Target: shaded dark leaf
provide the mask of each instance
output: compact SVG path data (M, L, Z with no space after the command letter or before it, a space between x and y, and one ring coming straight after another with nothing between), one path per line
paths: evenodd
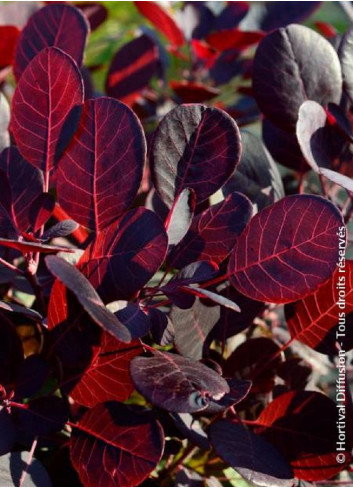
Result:
M0 430L1 434L0 441L0 455L3 455L11 451L16 441L17 435L17 429L12 417L5 407L0 407ZM2 479L1 475L0 476L0 483L2 483ZM0 474L1 474L1 462L0 464Z
M188 413L176 414L178 413L169 413L174 422L176 426L184 436L194 443L199 447L204 450L210 450L210 445L207 436L205 432L202 428L200 422Z
M121 300L112 303L107 306L116 316L121 323L124 324L129 331L133 339L139 338L145 336L149 333L151 326L148 316L142 311L138 303L130 303L126 301Z
M173 343L175 334L174 326L168 316L163 312L155 308L149 307L147 313L150 320L151 328L151 333L154 341L161 346L165 346L169 344Z
M225 420L221 420L212 424L210 428L210 440L215 449L225 462L232 467L244 478L254 484L260 486L291 486L293 483L293 474L290 466L283 456L274 446L267 442L264 438L249 431L245 426Z
M342 80L341 69L338 57L332 45L316 32L306 27L293 24L270 33L263 39L258 48L254 59L253 76L253 89L258 103L265 116L280 127L290 130L295 128L299 108L304 101L313 100L323 105L329 102L339 103L342 90ZM278 76L279 70L284 76ZM298 87L303 87L299 91Z
M51 194L47 193L42 193L33 201L29 211L29 217L32 229L35 232L39 231L42 226L46 223L51 216L54 210L55 204L55 200Z
M244 400L251 390L252 382L247 380L227 379L230 389L229 393L225 394L219 401L212 400L207 408L202 412L208 414L214 414L219 413L224 411L228 408L237 404Z
M0 238L0 246L16 249L16 250L20 251L24 254L32 252L34 253L37 252L47 254L45 253L65 252L70 253L76 251L72 248L69 248L57 246L47 245L35 242L30 242L17 240L13 240Z
M65 401L61 398L52 396L50 397L43 397L29 401L27 405L27 409L18 409L18 414L21 428L23 429L26 434L33 436L42 436L60 431L64 426L68 419L69 415L69 410Z
M17 398L23 399L32 397L40 391L49 377L50 373L49 365L42 356L35 354L26 358L20 367L17 380L15 393Z

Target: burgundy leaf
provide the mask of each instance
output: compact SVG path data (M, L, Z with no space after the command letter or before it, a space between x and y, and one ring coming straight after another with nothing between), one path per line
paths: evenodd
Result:
M290 466L281 453L274 446L269 443L262 437L251 432L243 425L239 423L235 423L225 420L220 420L211 425L209 434L210 440L216 451L226 463L232 467L244 478L256 486L272 486L288 487L293 485L293 474Z
M19 80L31 60L40 52L45 48L53 46L59 48L73 58L79 66L81 65L87 36L89 30L88 23L83 14L76 8L70 5L56 4L58 5L49 5L39 10L33 14L21 34L18 44L15 59L14 73L17 80ZM57 71L55 79L59 78Z
M239 345L225 362L224 369L225 375L241 380L246 379L252 382L251 393L268 393L273 390L275 383L275 376L278 368L282 361L280 354L280 348L271 338L261 337L257 338L251 338Z
M207 107L199 104L177 106L165 116L157 128L153 139L150 155L152 178L157 191L169 208L183 189L190 188L195 191L197 202L201 202L205 200L218 190L232 175L240 159L241 147L239 131L237 126L233 119L220 109Z
M251 220L248 226L237 241L229 263L228 271L232 285L243 294L255 300L279 303L291 302L300 299L313 292L324 282L331 277L335 269L338 258L338 238L337 233L343 224L340 212L332 203L321 197L309 195L293 195L282 199L273 205L262 210Z
M257 316L261 316L261 313L264 308L264 303L253 300L245 296L230 286L220 288L218 293L227 298L239 306L240 312L236 312L232 309L224 307L221 307L221 313L219 321L215 326L211 334L212 337L225 341L224 340L239 333L249 327Z
M150 473L155 467L162 456L164 445L164 435L161 427L158 422L154 420L151 414L136 406L128 406L115 402L108 402L96 406L85 413L74 430L72 435L70 444L71 460L80 477L81 481L85 486L100 487L111 487L138 486Z
M4 67L13 64L18 39L20 35L20 31L17 26L11 25L0 25L0 53L1 51L0 60L0 67Z
M249 132L242 130L241 134L243 149L240 162L235 173L222 189L223 193L226 197L231 193L236 191L241 193L248 197L257 206L259 210L266 206L275 202L284 196L284 190L280 174L276 165L260 139Z
M71 234L78 229L79 225L75 221L68 219L59 222L54 225L42 234L44 235L40 238L44 241L59 237L65 237Z
M22 399L31 397L38 393L44 386L50 375L50 370L48 364L43 357L37 354L32 354L26 358L20 367L16 384L16 389L15 391L16 397Z
M11 129L20 152L23 157L30 163L40 169L46 174L55 167L59 156L69 141L79 121L79 105L83 100L83 85L80 73L75 63L69 56L59 49L53 47L44 49L28 64L16 88L12 102L12 110Z
M166 219L166 230L167 232L169 245L176 245L182 240L188 231L194 215L195 203L195 193L190 189L185 188L176 199Z
M253 89L258 103L265 116L280 127L290 130L295 128L299 108L304 101L313 100L323 105L329 102L339 103L342 90L342 80L341 69L338 57L332 45L316 32L304 26L292 24L284 28L277 29L266 36L261 42L256 52L253 70ZM280 71L284 76L277 76Z
M154 76L158 75L160 68L159 53L159 49L156 43L150 36L144 34L129 42L117 51L110 64L105 85L107 95L118 99L123 102L131 104L138 98L142 90L146 88Z
M168 263L174 267L181 268L190 263L202 260L212 261L218 264L224 260L229 254L233 248L238 237L250 220L252 213L252 205L248 198L241 194L234 192L221 202L212 206L200 214L195 216L188 232L182 241L171 252L168 257ZM221 235L223 239L219 239Z
M336 461L336 443L338 439L337 418L337 407L333 401L319 392L306 391L298 392L291 391L278 397L265 408L257 420L256 432L261 434L280 451L290 463L295 476L306 481L319 481L331 478L342 470L342 465ZM350 455L346 452L346 463L350 462ZM350 443L347 438L347 450L349 449Z
M68 420L69 412L66 402L61 398L53 396L49 397L41 397L29 401L27 405L27 409L17 409L20 425L26 434L33 436L42 436L61 431Z
M70 253L76 251L72 248L69 248L58 246L47 245L39 243L34 242L20 241L0 238L0 246L16 249L24 254L33 252L33 253L37 252L42 253L48 253L65 252Z
M225 51L231 49L243 50L257 43L264 37L264 33L260 31L256 31L250 32L242 31L237 28L233 28L231 29L223 29L213 33L209 34L206 38L206 42L212 47L220 51Z
M83 112L79 126L70 144L60 160L57 187L59 203L70 216L80 224L98 232L113 223L130 205L134 199L141 181L146 149L142 128L136 116L127 106L113 99L105 97L101 97L97 99L86 101L83 107ZM115 128L112 135L112 124Z
M13 312L14 313L21 314L26 317L40 322L42 320L42 316L36 311L32 309L22 306L13 302L7 302L0 300L0 309L4 309L4 310Z
M152 23L156 28L158 30L164 34L171 43L177 47L182 46L185 42L185 40L182 32L174 20L157 2L149 1L135 1L134 3L140 13Z
M150 320L151 328L151 333L154 341L161 346L165 346L174 342L174 327L171 321L167 315L163 312L158 309L150 307L147 312L148 316Z
M139 392L155 405L172 412L197 412L206 408L212 399L219 399L230 390L226 381L217 373L201 363L175 354L154 350L153 357L135 357L131 363L131 374L135 385Z
M94 2L80 2L75 6L83 12L89 22L91 31L96 30L99 26L105 22L108 16L108 12L105 6L101 4Z
M175 306L172 307L170 317L172 323L176 325L174 341L177 349L183 355L191 358L195 360L199 360L203 357L204 349L207 345L207 339L209 334L220 318L220 308L216 306L208 306L202 303L200 299L196 299L193 305L188 309L181 309Z
M217 96L221 92L217 88L200 83L183 80L181 81L171 80L169 84L171 88L181 102L182 103L202 103L212 99Z
M167 236L162 222L153 212L141 207L128 212L117 221L99 233L96 239L86 250L79 263L80 270L87 277L106 303L119 299L127 299L138 292L154 274L163 263L167 248Z
M2 151L0 155L0 169L6 173L11 190L12 214L17 228L23 231L27 231L31 224L29 214L31 206L37 197L42 193L44 184L41 172L24 160L15 146L10 146Z
M61 258L52 256L46 258L46 264L51 273L65 285L70 291L74 293L77 299L85 310L96 323L109 333L121 341L127 343L132 339L129 331L116 317L116 316L107 309L95 290L89 282L82 274L79 270Z
M288 328L293 338L311 347L320 351L335 353L335 344L337 340L336 333L330 342L330 333L332 329L336 329L349 314L353 313L353 261L347 260L345 265L344 274L337 268L331 279L324 284L313 294L299 301L286 305L285 312ZM342 299L344 293L345 298L344 307ZM345 339L343 334L341 339L344 344Z
M116 316L121 323L125 325L130 332L133 339L139 338L145 336L149 333L151 326L148 316L142 311L138 303L130 303L124 300L120 300L109 304L108 307Z
M91 364L80 378L78 382L70 393L70 396L78 403L88 407L93 407L98 404L109 400L114 401L126 401L134 389L129 370L131 360L136 356L143 352L140 342L136 340L131 342L128 346L120 342L107 333L103 332L101 339L100 345L96 350L95 355Z

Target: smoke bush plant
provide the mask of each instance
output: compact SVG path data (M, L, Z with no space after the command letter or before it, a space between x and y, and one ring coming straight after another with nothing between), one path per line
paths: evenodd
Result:
M188 2L172 15L155 2L134 2L137 9L157 31L148 28L118 49L107 69L104 96L95 91L91 74L102 66L82 67L87 34L105 22L108 12L101 4L71 6L68 2L33 8L24 26L19 17L21 4L0 6L6 25L0 26L2 78L0 180L0 278L2 299L0 303L0 482L4 485L22 485L29 477L36 484L101 486L182 485L228 485L241 477L255 485L271 486L349 478L352 443L352 403L347 383L345 448L337 460L338 416L330 383L320 375L335 366L338 348L348 352L353 345L349 322L353 311L353 262L348 259L351 236L346 230L353 209L351 108L353 101L352 28L341 36L330 25L319 23L316 31L300 24L321 2L269 2L261 6L232 1L216 14L205 2ZM339 308L337 304L338 263L345 264L345 311L348 328L343 341L337 344ZM262 139L242 128L262 119ZM187 73L186 79L168 79L168 58L175 59L174 77ZM229 81L237 96L225 97L222 89ZM12 67L16 83L12 96L8 74ZM277 162L290 169L280 173ZM347 261L341 258L347 242Z

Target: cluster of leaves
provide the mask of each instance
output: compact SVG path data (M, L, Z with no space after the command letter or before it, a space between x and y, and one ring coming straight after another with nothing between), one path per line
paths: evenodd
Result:
M296 24L317 9L321 2L230 2L215 11L205 2L186 2L173 15L156 2L134 2L138 11L156 30L145 27L117 51L109 66L82 66L89 30L103 29L108 13L100 3L8 5L0 6L1 78L3 91L0 102L0 278L2 299L0 303L0 464L2 485L22 485L26 477L35 485L50 485L44 465L54 485L114 486L159 485L228 485L235 473L252 484L290 486L300 481L315 482L348 475L353 445L350 396L347 390L346 462L336 461L337 411L326 382L319 379L322 368L333 368L337 355L339 250L348 245L345 265L347 326L353 311L353 262L349 257L353 186L352 181L353 29L340 36L331 25L317 24L318 31ZM106 68L105 96L95 91L92 75ZM239 128L262 118L262 138ZM348 352L353 346L353 338L350 329L338 347ZM178 81L167 78L170 59L176 61ZM224 97L226 90L236 92L236 99ZM292 170L284 174L277 162Z

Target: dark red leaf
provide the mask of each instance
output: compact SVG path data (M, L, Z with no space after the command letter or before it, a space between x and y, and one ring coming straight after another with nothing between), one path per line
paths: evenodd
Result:
M185 188L176 199L166 219L165 225L168 237L168 241L169 245L177 245L184 237L188 231L194 215L195 205L195 193L190 189Z
M339 239L337 233L343 224L342 217L338 209L329 201L321 197L309 195L293 195L282 199L273 205L262 210L251 220L248 226L237 241L229 263L228 271L232 285L243 294L253 299L266 302L285 303L300 299L313 292L332 275L337 263Z
M258 103L265 116L280 127L290 130L295 128L299 108L304 101L313 100L323 105L329 102L339 103L342 90L342 78L340 65L338 57L334 49L328 41L314 31L306 27L293 24L270 33L261 42L256 52L253 69L253 89ZM280 71L283 76L277 76ZM302 87L299 91L298 87Z
M101 4L94 2L78 2L75 6L81 10L84 14L89 22L91 31L96 30L99 26L105 22L108 16L108 12L105 6Z
M105 85L107 95L118 99L123 102L130 104L134 102L139 96L142 90L146 88L154 76L158 75L160 67L159 54L159 49L156 43L150 36L144 34L129 42L117 51L110 64Z
M293 338L315 349L326 352L326 348L331 346L328 351L335 352L335 342L340 338L335 336L330 340L329 334L333 329L337 329L338 325L346 320L346 316L353 312L353 262L347 259L343 273L337 268L331 279L324 284L313 294L299 301L286 305L285 310L287 324L292 337ZM344 307L342 302L343 291L345 296ZM344 334L340 339L344 342Z
M0 25L0 67L4 67L13 64L18 39L20 35L20 31L17 26L11 25Z
M293 474L290 466L281 453L274 446L267 442L264 438L249 431L246 427L239 423L233 423L226 420L217 421L211 425L209 434L211 442L217 452L226 463L232 467L244 478L256 486L287 486L289 487L293 485Z
M93 407L98 404L109 400L114 401L126 401L134 389L129 370L131 360L136 356L143 352L140 342L136 340L130 343L128 346L120 342L107 333L103 332L99 346L96 350L95 355L91 364L80 378L78 382L70 393L70 396L78 403L88 407Z
M127 343L132 339L129 331L106 307L95 290L89 282L78 269L61 258L52 256L46 258L46 264L51 273L65 285L70 291L74 293L77 299L85 310L96 323L109 333L121 341Z
M154 420L151 414L136 406L128 406L115 402L108 402L96 406L86 412L73 432L70 444L71 460L80 477L81 481L85 486L100 487L138 486L156 466L162 455L164 447L164 435L161 427L158 422Z
M184 188L192 188L195 192L198 203L204 201L219 189L232 175L240 159L241 147L239 131L235 121L222 110L198 104L177 106L165 116L157 128L152 143L150 157L152 178L157 191L169 208Z
M234 192L221 202L212 206L208 209L194 217L192 223L188 232L184 238L171 252L168 256L168 262L170 266L181 268L190 263L202 260L212 261L218 264L222 262L229 254L233 248L237 239L248 223L252 214L252 205L248 198L239 193ZM223 239L219 239L221 235Z
M53 46L59 48L73 58L80 67L82 62L84 50L89 29L88 23L83 14L76 8L67 4L55 4L44 7L33 14L22 32L19 40L15 57L14 73L17 80L19 80L31 60L40 52L45 48ZM57 70L56 75L54 79L60 78ZM60 89L58 95L62 93Z
M331 478L342 470L343 466L336 461L336 443L338 439L337 418L337 407L333 401L319 392L306 391L298 392L291 391L278 397L265 408L257 420L256 432L261 434L278 449L285 458L290 462L295 476L306 481L319 481ZM346 463L350 462L350 455L346 453ZM349 448L349 443L347 439L347 451Z
M142 311L138 303L130 303L126 301L122 300L118 300L108 305L108 307L116 316L121 323L125 325L130 332L133 339L134 339L146 336L149 333L151 326L148 316Z
M221 92L217 88L199 83L182 80L182 81L170 80L170 87L174 92L180 99L182 103L202 103L212 99L217 96Z
M52 214L54 210L55 206L55 200L53 196L48 193L44 192L39 194L36 199L32 203L29 212L29 216L31 223L32 230L35 232L39 231L42 226L48 221Z
M148 19L156 28L158 30L163 33L172 44L178 47L183 45L185 42L185 40L182 32L174 20L157 2L149 1L135 1L134 3L141 15Z
M15 146L10 146L2 151L0 158L0 169L6 173L11 191L11 202L12 216L17 228L23 231L27 231L31 224L29 213L31 206L37 197L42 193L44 184L41 172L24 160Z
M175 306L171 308L170 318L173 324L176 324L174 341L177 349L183 355L191 358L195 360L199 360L203 357L204 349L208 347L207 340L209 334L220 318L220 307L216 306L208 306L202 303L200 299L196 299L191 308L187 309L181 309Z
M198 412L206 408L212 399L220 399L230 390L227 382L213 370L198 362L175 354L154 350L153 357L135 357L131 363L131 373L133 381L137 389L148 400L157 406L172 412Z
M248 131L241 131L242 145L243 149L241 159L236 171L222 189L223 193L226 197L231 193L236 191L244 194L257 206L258 210L284 197L284 190L280 174L277 165L276 165L260 139Z
M11 130L21 154L30 163L46 173L53 169L57 162L59 156L69 141L75 129L79 119L78 105L83 102L83 85L81 75L75 63L70 57L60 50L52 47L44 49L28 64L16 88L12 102Z
M220 51L223 51L231 49L235 49L242 50L247 48L254 44L258 43L264 36L264 33L260 31L248 32L239 30L238 28L233 28L231 29L223 29L213 33L209 34L206 38L207 43L212 47Z
M282 361L280 354L280 347L272 340L265 337L251 338L239 345L225 362L224 369L225 375L239 379L246 379L252 381L252 393L268 393L273 390L275 383L275 377L277 369Z
M128 212L117 221L99 233L96 239L86 250L79 263L80 270L87 277L106 303L119 299L127 299L138 292L154 274L163 263L167 248L167 236L162 222L153 212L141 207Z
M83 107L83 112L79 126L70 144L60 160L57 187L59 204L76 221L82 225L98 232L114 222L131 204L136 195L141 181L146 149L145 141L141 125L132 111L125 105L113 99L105 97L101 97L97 99L86 101ZM114 132L112 135L112 125L114 125Z

